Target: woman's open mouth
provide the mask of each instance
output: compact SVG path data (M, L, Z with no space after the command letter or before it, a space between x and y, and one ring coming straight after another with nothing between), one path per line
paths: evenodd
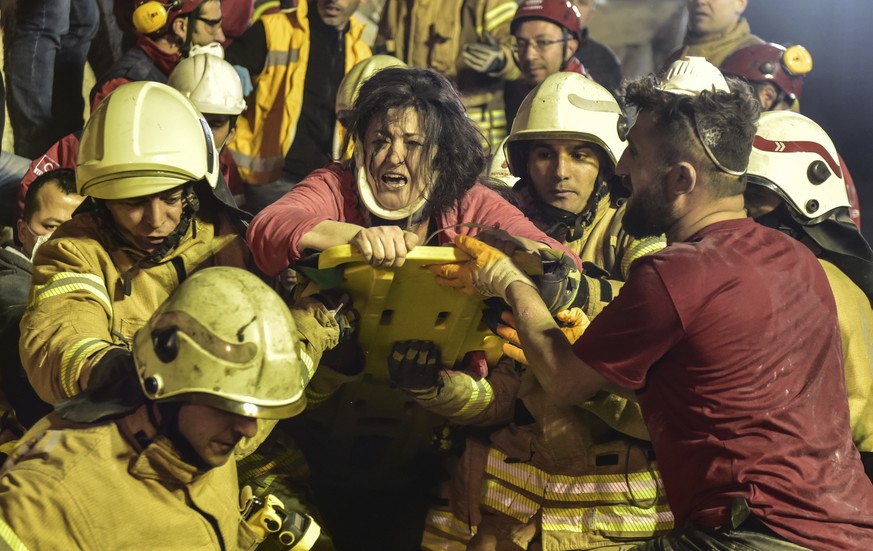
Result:
M408 184L408 178L402 174L392 173L388 173L381 176L380 180L387 188L392 189L400 189L404 187Z

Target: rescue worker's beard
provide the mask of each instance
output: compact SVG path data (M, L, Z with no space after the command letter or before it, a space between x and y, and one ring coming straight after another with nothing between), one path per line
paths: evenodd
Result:
M622 220L622 226L628 234L637 239L662 235L675 223L676 217L672 204L668 203L663 196L664 176L661 181L639 190L635 190L627 204L627 207Z
M182 460L201 471L208 471L214 467L207 463L196 451L189 441L184 437L179 429L179 412L183 403L175 402L158 402L156 405L161 415L161 420L159 426L159 432L165 435L170 441Z

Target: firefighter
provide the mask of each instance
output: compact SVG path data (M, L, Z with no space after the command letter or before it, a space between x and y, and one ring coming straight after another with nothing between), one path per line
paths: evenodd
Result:
M306 550L318 534L312 518L288 513L271 498L260 506L247 491L239 492L235 460L243 454L242 441L259 442L269 433L267 421L295 416L306 407L304 388L309 376L294 320L281 298L256 276L239 268L215 267L198 271L182 283L133 336L132 350L111 389L91 387L61 405L25 435L7 463L0 479L0 516L5 525L0 537L12 549L225 549L252 549L270 533L264 519L276 522L300 544L292 548Z
M760 223L776 228L806 244L816 255L823 266L835 298L841 337L853 440L861 455L868 477L873 478L873 401L870 394L873 389L873 345L869 328L873 326L873 251L848 218L850 205L834 145L824 130L813 121L802 115L786 111L762 113L750 160L745 204L750 215Z
M421 405L459 423L480 426L500 426L485 443L471 437L454 479L463 483L452 496L452 511L434 508L428 521L425 543L435 548L440 539L464 541L464 526L479 527L470 545L479 550L511 541L525 549L539 541L543 546L582 549L644 541L673 527L656 464L652 461L650 440L636 402L605 391L577 407L556 407L526 368L524 354L512 344L505 347L507 355L487 378L479 379L465 372L441 370L438 350L418 351L414 344L397 350L392 376L396 384L413 395ZM566 245L585 262L586 274L602 273L601 277L583 275L572 309L559 314L571 341L579 336L590 317L596 316L620 289L632 260L665 247L663 236L633 240L622 228L623 196L613 194L610 185L618 158L624 153L626 123L621 108L608 90L579 74L556 72L531 92L522 105L504 149L512 174L520 179L514 188L521 197L523 212L544 232ZM509 318L497 331L518 343ZM602 492L600 488L619 481L615 492ZM560 520L571 516L590 520L576 523ZM558 478L566 485L551 485Z
M851 438L835 302L823 269L813 254L799 242L749 219L744 209L745 176L760 109L745 84L725 77L703 58L688 57L673 64L662 80L653 75L627 85L624 100L639 110L616 171L627 176L632 190L623 224L633 236L667 234L667 248L635 260L621 294L600 313L573 344L564 337L532 281L506 255L470 236L459 236L454 244L472 256L468 261L440 267L439 281L506 300L517 316L519 337L536 379L556 407L579 405L608 385L635 391L651 437L677 529L637 547L641 550L734 548L843 550L868 548L872 531L873 491Z
M750 45L738 50L724 60L720 67L723 74L741 77L751 84L764 111L791 110L798 113L805 77L813 69L813 61L810 53L802 45L794 45L788 48L774 43ZM853 179L841 157L839 157L843 178L851 205L850 216L860 230L860 218L859 201Z
M519 194L523 212L547 235L565 244L585 262L596 265L598 270L588 269L589 275L604 274L602 278L586 277L575 302L590 317L594 317L618 291L634 259L665 247L664 237L634 239L620 226L625 210L626 192L613 178L617 161L625 150L626 119L619 104L605 88L581 75L570 73L557 73L550 76L526 97L504 149L508 165L513 176L519 178L513 189Z
M113 364L129 357L133 335L180 282L201 268L218 265L245 268L250 264L241 212L217 199L213 193L218 177L218 157L209 128L189 100L169 86L151 81L125 84L100 104L83 131L76 174L78 192L87 198L72 220L60 227L40 249L34 261L33 285L21 326L20 350L23 364L40 399L52 404L77 394L96 380L111 376Z

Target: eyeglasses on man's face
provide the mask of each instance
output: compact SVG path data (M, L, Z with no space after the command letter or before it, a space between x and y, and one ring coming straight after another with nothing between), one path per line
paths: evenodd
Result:
M565 42L565 37L551 40L536 39L530 40L515 38L515 39L511 46L513 51L517 53L521 51L525 51L532 47L538 52L543 52L549 45Z
M223 21L223 17L215 19L211 19L199 16L195 19L204 23L206 27L208 27L210 33L213 35L217 34L221 29L221 25Z

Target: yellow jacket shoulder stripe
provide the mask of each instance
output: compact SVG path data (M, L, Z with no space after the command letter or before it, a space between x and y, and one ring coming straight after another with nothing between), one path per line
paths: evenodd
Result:
M106 308L108 312L112 312L112 303L102 278L94 274L85 273L59 272L51 277L45 284L34 287L32 300L30 306L34 306L41 301L49 298L76 291L87 291L94 295Z

